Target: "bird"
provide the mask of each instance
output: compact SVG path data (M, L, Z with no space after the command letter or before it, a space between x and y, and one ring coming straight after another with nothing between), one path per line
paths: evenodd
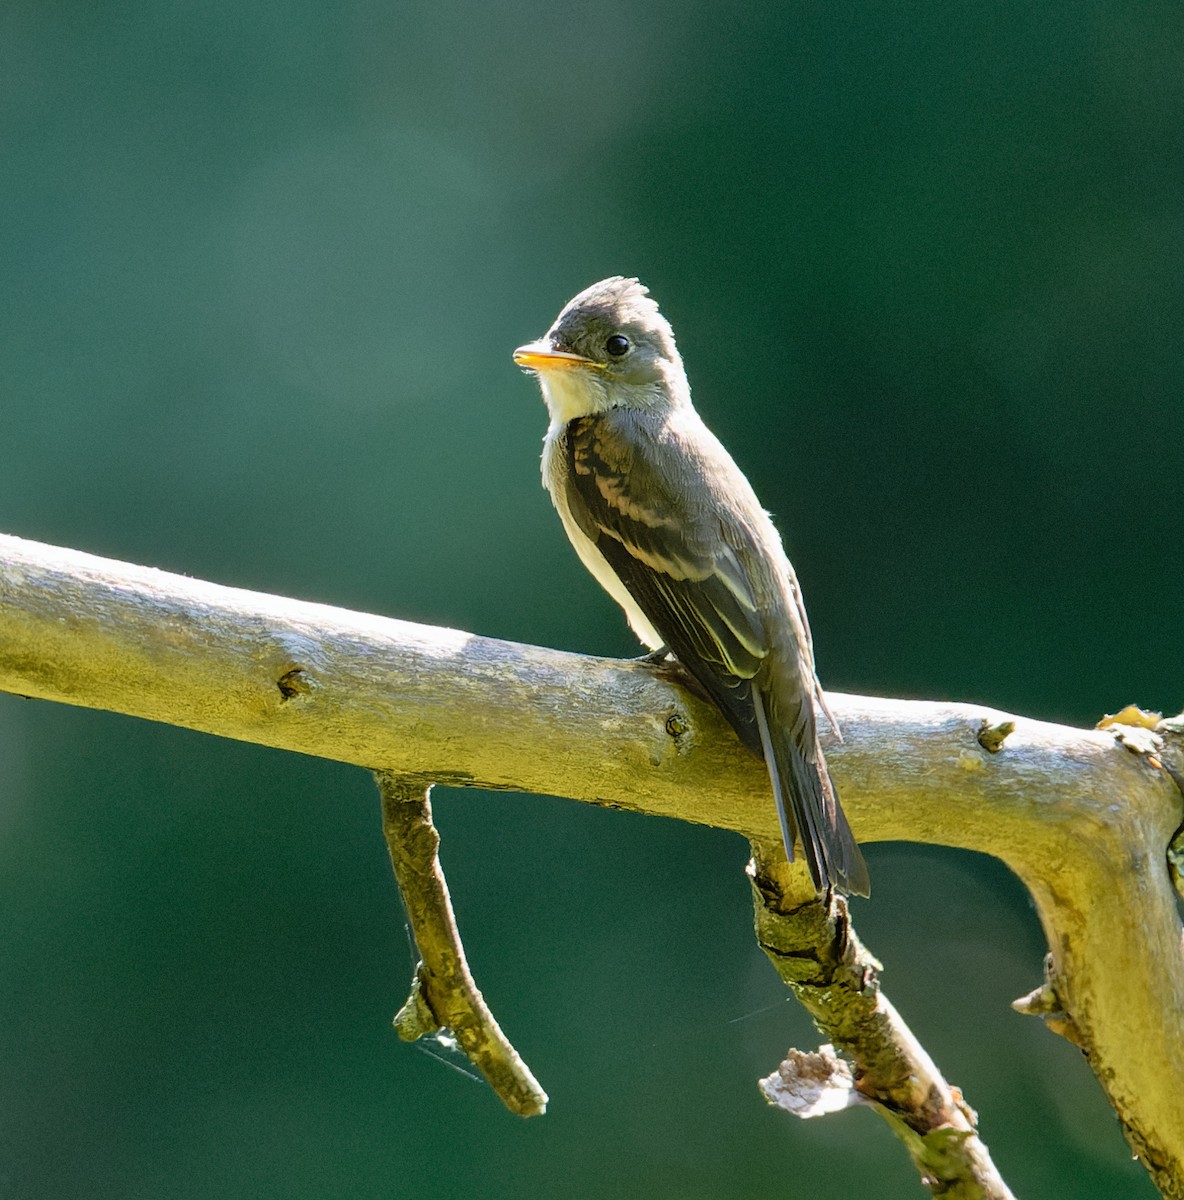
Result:
M537 378L549 416L542 457L542 477L564 529L584 566L624 611L629 625L655 658L672 654L714 703L745 745L764 758L788 857L792 861L799 836L816 893L871 894L867 867L839 802L819 738L820 713L839 734L819 681L801 589L775 526L746 477L697 412L671 326L639 279L613 275L583 290L565 305L544 337L514 350L513 361Z

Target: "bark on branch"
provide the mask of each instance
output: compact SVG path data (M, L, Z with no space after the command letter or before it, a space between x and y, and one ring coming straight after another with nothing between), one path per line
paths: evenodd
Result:
M438 854L440 838L431 816L430 791L421 780L378 770L375 774L381 798L384 834L411 931L420 956L409 997L393 1021L400 1038L408 1042L446 1029L510 1111L527 1118L545 1113L548 1097L500 1028L477 987L468 966Z
M819 900L803 863L788 864L780 843L754 844L750 866L757 940L781 977L831 1043L813 1054L792 1050L776 1072L760 1083L767 1100L800 1116L812 1116L864 1103L879 1113L906 1148L926 1187L944 1200L1015 1200L978 1135L977 1117L956 1088L948 1084L879 986L880 963L864 948L851 925L846 902L840 895ZM849 1057L851 1067L833 1055L835 1045Z
M761 765L728 732L721 718L659 669L557 652L233 589L0 535L0 690L118 712L454 785L555 794L733 829L759 841L776 839L776 819ZM1162 761L1184 774L1179 732L1164 727L1162 750L1135 754L1110 731L1080 730L1000 714L982 706L830 696L847 738L828 753L855 832L861 840L908 840L964 847L998 856L1016 871L1032 893L1051 948L1048 1000L1086 1054L1137 1152L1166 1196L1184 1197L1184 950L1165 849L1182 823L1182 797Z

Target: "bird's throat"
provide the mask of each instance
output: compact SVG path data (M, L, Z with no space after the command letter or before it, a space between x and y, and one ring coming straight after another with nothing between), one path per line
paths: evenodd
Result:
M602 411L609 407L608 397L600 379L590 372L579 370L540 371L538 375L539 384L553 424L564 426L572 420Z

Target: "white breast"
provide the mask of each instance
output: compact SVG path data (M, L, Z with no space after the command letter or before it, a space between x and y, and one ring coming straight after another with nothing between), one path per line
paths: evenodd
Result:
M542 461L543 480L569 539L584 565L602 587L624 610L628 623L645 646L654 651L663 646L664 642L596 546L584 533L572 517L566 500L565 475L567 468L562 459L561 437L567 422L552 420L545 439Z

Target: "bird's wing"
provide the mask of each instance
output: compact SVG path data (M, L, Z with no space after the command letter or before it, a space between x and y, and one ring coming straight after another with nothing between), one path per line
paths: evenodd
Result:
M632 410L616 410L571 421L565 436L564 496L573 520L601 554L670 649L702 685L744 741L765 758L776 797L788 855L799 832L816 886L829 882L866 896L868 889L866 868L835 795L817 738L814 705L816 682L804 609L794 580L794 603L779 614L783 627L770 634L761 608L771 603L735 552L742 547L748 562L762 561L765 551L743 520L701 501L718 481L693 475L701 461L688 446L659 450L654 431Z
M721 537L719 523L688 505L688 493L693 496L697 481L673 477L674 469L687 466L645 451L646 432L627 411L577 419L569 425L566 438L566 497L573 520L595 545L673 653L702 684L749 745L760 748L750 684L770 650L754 589L733 548Z

